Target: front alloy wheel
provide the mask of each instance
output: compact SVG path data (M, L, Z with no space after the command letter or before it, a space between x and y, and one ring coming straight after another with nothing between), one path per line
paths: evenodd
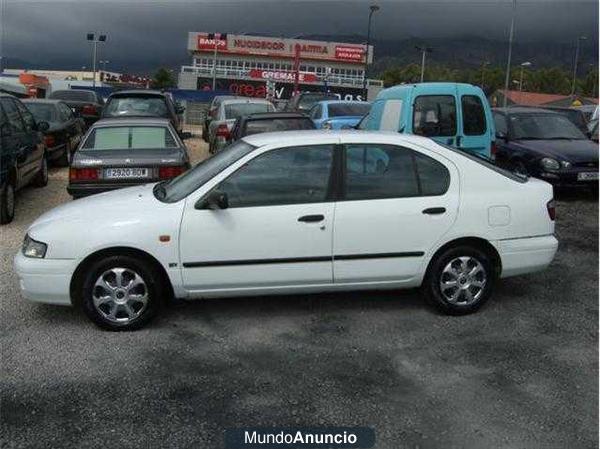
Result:
M82 295L83 309L87 316L99 326L105 329L114 331L125 330L132 330L140 328L152 319L160 306L163 291L160 274L154 266L146 261L129 256L109 256L94 263L89 269L83 283Z

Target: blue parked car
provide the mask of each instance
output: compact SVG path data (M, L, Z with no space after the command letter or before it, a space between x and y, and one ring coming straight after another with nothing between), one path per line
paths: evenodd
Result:
M369 112L371 105L370 103L359 101L344 101L339 100L335 101L321 101L314 105L310 111L309 116L313 121L317 129L334 129L353 128L360 121L363 116Z
M426 136L436 141L486 158L491 159L495 150L495 131L491 108L482 90L478 87L469 84L440 82L400 85L382 90L375 99L364 128L371 130L384 130Z

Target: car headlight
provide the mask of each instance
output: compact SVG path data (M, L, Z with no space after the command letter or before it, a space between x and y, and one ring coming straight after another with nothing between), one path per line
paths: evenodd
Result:
M332 125L331 122L327 121L325 121L322 126L323 129L330 130L332 129Z
M565 169L567 169L571 168L571 162L567 161L561 161L561 167Z
M27 234L25 237L22 247L22 252L25 257L36 258L44 258L47 250L47 244L34 240Z
M554 159L550 158L542 158L540 161L541 166L546 170L558 170L560 169L560 165L558 161Z

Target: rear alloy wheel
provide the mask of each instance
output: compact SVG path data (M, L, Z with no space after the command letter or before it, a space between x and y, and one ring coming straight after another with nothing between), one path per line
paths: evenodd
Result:
M0 192L0 224L6 224L12 222L14 218L15 210L15 189L13 183L7 182L2 188Z
M42 158L41 165L40 169L34 180L34 186L39 187L45 187L48 183L48 162L46 153L45 152Z
M495 281L495 275L492 262L486 253L474 247L465 246L447 249L431 265L423 285L426 296L433 304L446 313L454 315L468 314L474 312L488 300L492 293Z
M83 291L83 307L87 316L99 326L105 329L114 331L127 330L134 330L143 326L155 316L160 302L162 287L159 280L161 276L147 263L128 256L112 256L98 262L92 266L84 282Z

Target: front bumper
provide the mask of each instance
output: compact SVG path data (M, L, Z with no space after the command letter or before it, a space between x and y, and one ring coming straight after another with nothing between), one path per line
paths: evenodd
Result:
M581 169L573 168L573 169L554 171L541 171L534 176L556 186L575 187L584 187L591 186L595 183L598 184L598 169L594 168L586 169L588 168ZM587 177L587 179L580 179L580 173ZM596 179L589 179L595 175L592 174L596 174Z
M73 197L78 198L100 193L111 191L124 188L131 187L158 182L158 180L150 180L144 179L143 182L131 182L93 183L95 184L89 183L86 184L82 183L74 183L68 184L67 189L68 193Z
M537 272L546 269L554 258L558 247L558 240L552 235L500 240L494 243L501 259L502 269L501 278Z
M26 257L20 252L14 257L14 266L18 278L22 296L31 301L50 304L61 305L71 305L70 292L70 285L72 277L77 265L77 261L73 259L39 259Z

